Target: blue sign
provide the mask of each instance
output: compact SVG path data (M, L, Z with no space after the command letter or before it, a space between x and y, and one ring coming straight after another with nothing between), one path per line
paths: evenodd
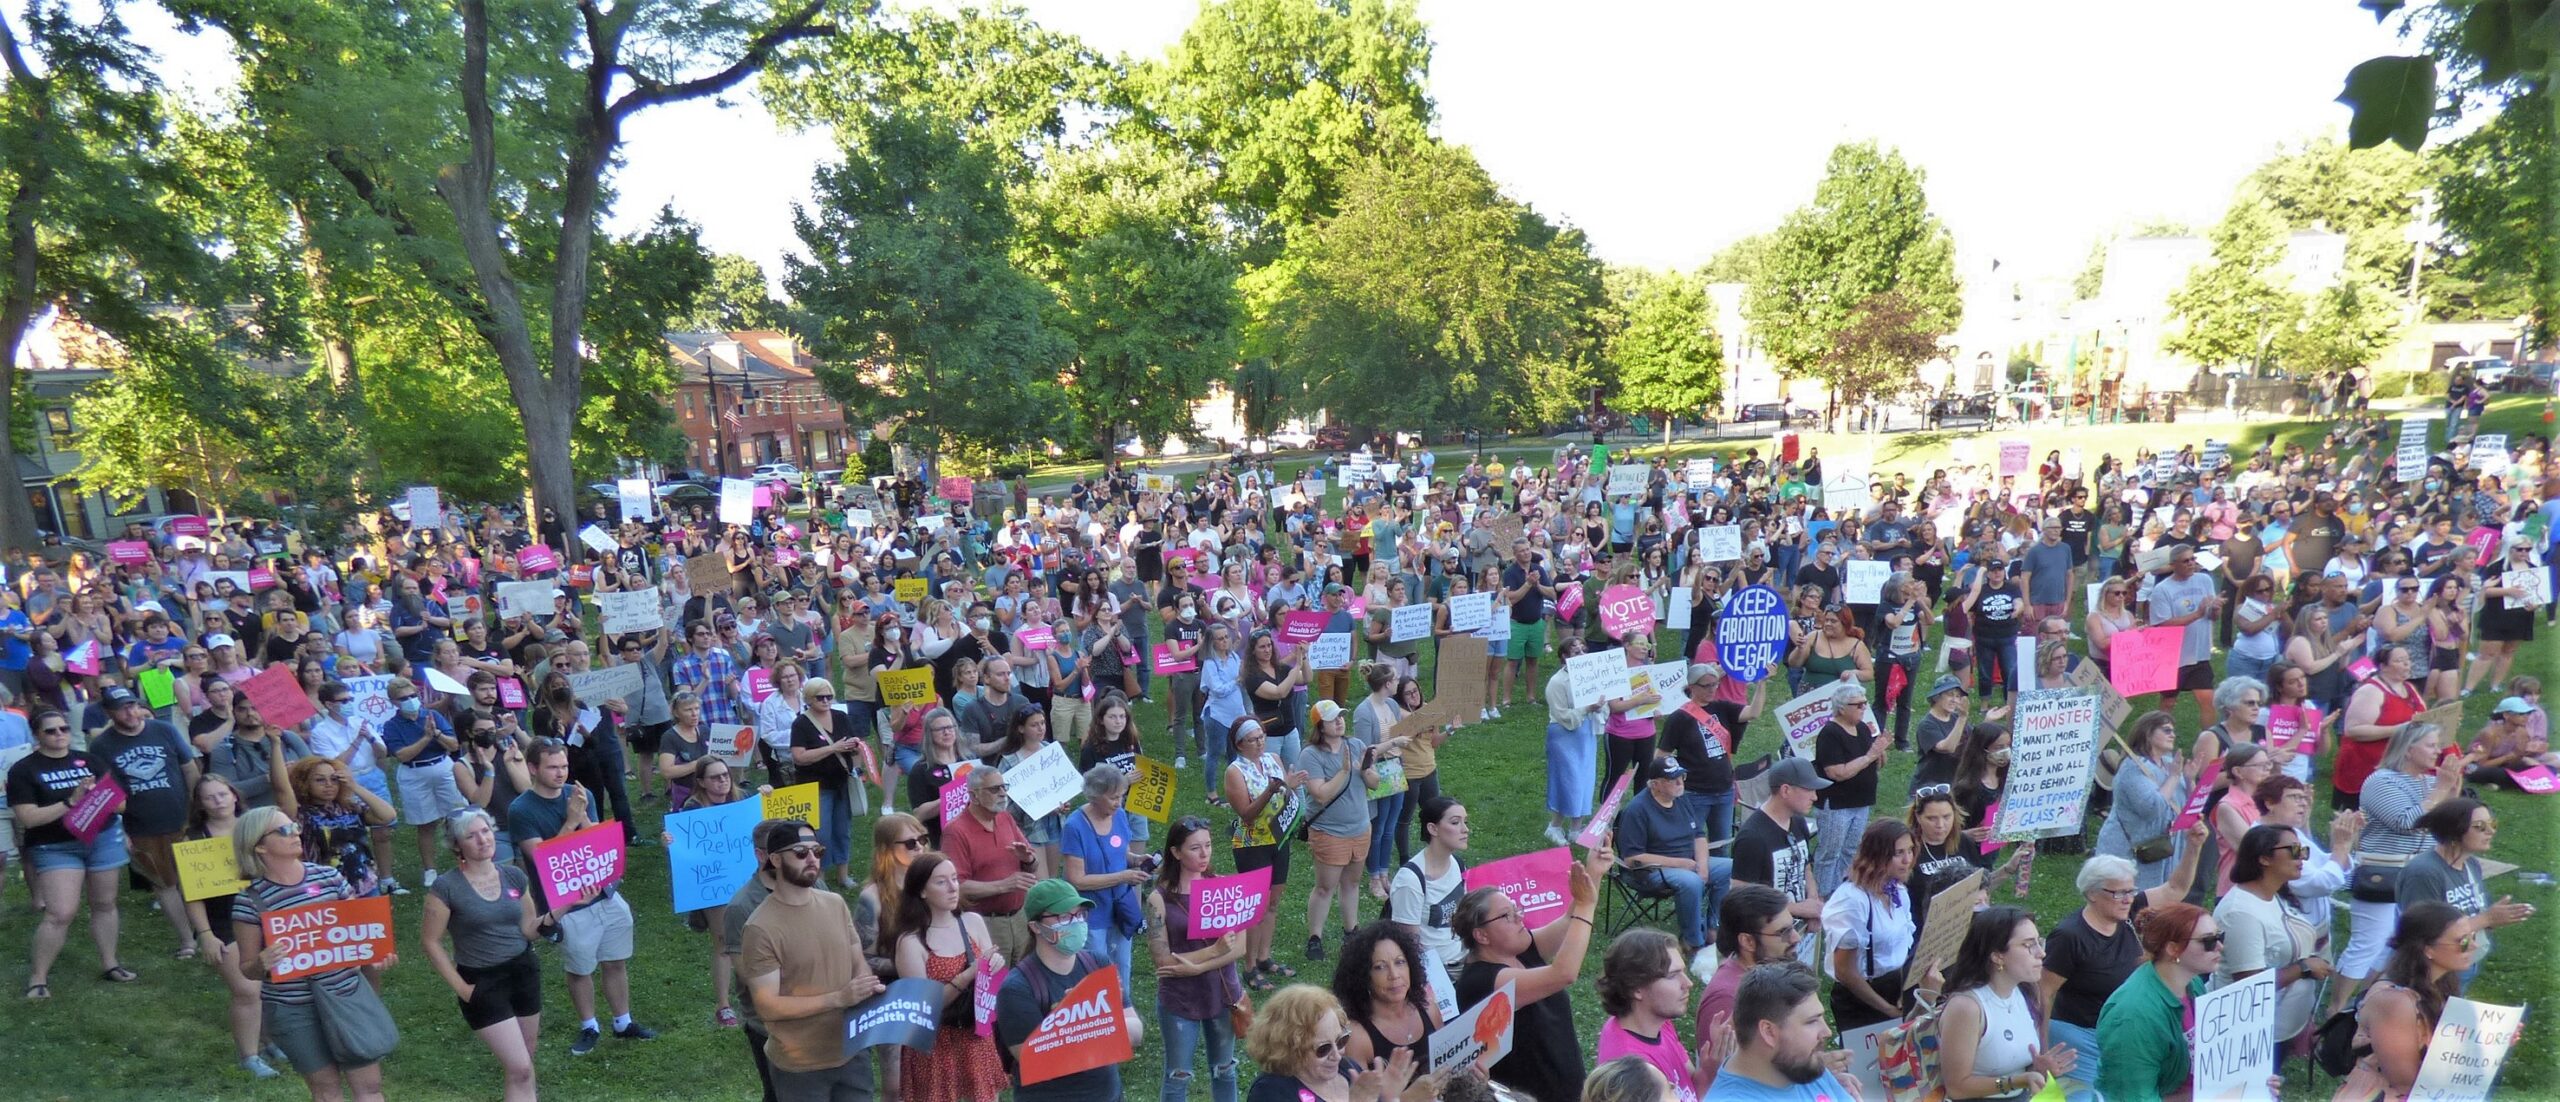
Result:
M755 871L752 831L765 814L762 799L745 799L665 816L662 826L667 835L674 912L682 914L712 906L724 906Z
M1761 682L1785 657L1788 643L1789 611L1784 597L1773 587L1759 584L1727 595L1718 616L1716 627L1718 660L1727 675L1745 683Z

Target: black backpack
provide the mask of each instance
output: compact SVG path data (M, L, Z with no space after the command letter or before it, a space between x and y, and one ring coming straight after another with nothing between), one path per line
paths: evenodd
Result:
M2322 1022L2316 1030L2311 1054L2314 1063L2329 1075L2342 1078L2350 1074L2359 1060L2372 1052L2371 1044L2357 1044L2358 1023L2357 1017L2366 993L2359 993L2349 1005Z
M1006 975L1008 984L1016 973L1021 976L1044 1015L1055 1009L1057 1000L1063 993L1055 988L1056 978L1035 960L1013 964ZM1085 976L1113 965L1089 951L1077 953L1077 960L1083 971L1075 980L1080 983ZM1018 1083L1020 1074L1011 1046L999 1043L997 1047L1000 1061L1007 1075Z

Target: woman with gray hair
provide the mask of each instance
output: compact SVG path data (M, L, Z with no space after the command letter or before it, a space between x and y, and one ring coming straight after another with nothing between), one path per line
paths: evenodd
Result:
M1133 831L1121 803L1129 782L1114 764L1096 764L1083 774L1084 806L1067 816L1060 843L1064 878L1094 907L1087 921L1093 935L1092 951L1117 965L1126 996L1131 986L1133 945L1143 926L1143 910L1136 888L1151 877L1156 856L1142 857L1148 868L1133 868L1128 844Z
M2444 756L2441 730L2432 723L2413 721L2402 723L2387 743L2379 765L2364 782L2360 803L2367 822L2354 847L2349 884L2350 931L2348 944L2337 958L2337 971L2355 982L2333 985L2331 1010L2343 1009L2363 982L2379 972L2389 957L2391 935L2398 922L2397 879L2410 858L2433 845L2433 839L2417 823L2427 810L2459 795L2466 771L2475 755Z
M2200 823L2189 830L2189 841L2175 873L2163 884L2147 889L2137 888L2137 867L2125 856L2101 855L2088 858L2076 875L2075 888L2085 901L2082 908L2063 919L2047 940L2039 991L2048 1016L2049 1042L2068 1046L2080 1055L2073 1077L2094 1082L2102 1057L2096 1037L2097 1019L2108 997L2146 960L2133 919L2146 909L2182 900L2191 888L2202 846L2194 844L2205 827Z
M423 912L422 945L432 965L456 995L466 1025L489 1047L504 1072L504 1098L509 1102L531 1102L537 1095L534 1052L539 1037L542 987L539 963L531 945L541 923L526 874L518 866L497 864L495 821L487 812L472 807L445 819L441 831L461 867L429 886Z
M2218 721L2199 733L2197 753L2220 757L2242 743L2265 743L2264 711L2270 696L2265 682L2255 676L2229 676L2218 683L2212 694L2212 703Z

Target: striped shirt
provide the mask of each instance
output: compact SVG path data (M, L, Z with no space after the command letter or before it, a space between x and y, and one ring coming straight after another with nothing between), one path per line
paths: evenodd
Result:
M2354 848L2355 853L2382 856L2413 855L2433 845L2431 834L2416 827L2416 820L2426 811L2425 801L2435 782L2432 776L2414 776L2393 770L2377 770L2365 781L2359 804L2369 819Z
M262 877L253 880L233 898L231 921L261 927L265 913L326 901L347 900L358 898L338 872L332 867L305 862L301 883L290 885L279 884ZM357 968L347 967L285 982L265 981L262 988L263 1001L281 1005L306 1005L315 1000L314 984L325 984L334 995L352 991L355 984L364 982ZM261 942L242 942L245 951Z

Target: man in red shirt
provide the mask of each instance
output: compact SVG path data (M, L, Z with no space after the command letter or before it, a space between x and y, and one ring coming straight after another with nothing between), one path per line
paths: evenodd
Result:
M958 872L964 908L984 916L997 948L1009 960L1022 960L1029 947L1028 929L1022 911L1026 889L1048 875L1041 858L1011 816L1008 786L1000 770L982 766L968 774L970 801L965 813L944 829L943 847Z

